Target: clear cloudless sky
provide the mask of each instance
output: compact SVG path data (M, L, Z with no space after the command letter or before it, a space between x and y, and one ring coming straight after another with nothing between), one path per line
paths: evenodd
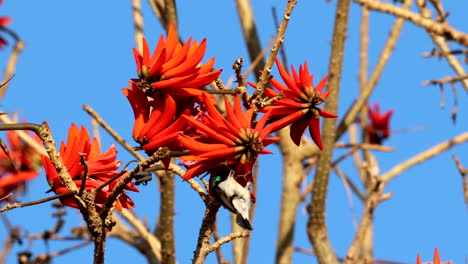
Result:
M135 46L130 1L44 1L6 0L0 8L0 15L12 16L13 22L10 27L26 42L26 47L19 60L16 74L1 105L1 111L19 111L21 118L36 123L48 120L57 144L65 139L71 122L90 128L90 118L82 109L82 104L87 104L96 110L109 124L130 142L133 123L133 112L121 90L136 73L131 47ZM467 256L468 220L466 206L463 201L461 178L451 158L455 153L464 165L468 167L468 144L453 148L441 155L398 176L386 189L394 196L379 206L375 213L375 257L413 264L418 253L427 261L432 260L434 247L439 247L441 259L464 263ZM450 118L453 96L451 89L446 90L447 108L440 109L440 93L437 87L422 87L422 81L454 75L444 60L422 58L420 54L432 50L433 44L425 31L407 22L401 37L371 100L379 101L383 110L394 109L391 125L394 130L417 126L426 126L424 130L395 134L384 144L397 148L396 152L376 153L382 172L432 146L466 131L468 122L466 105L467 93L457 84L459 111L457 123L453 124ZM216 56L215 68L224 68L222 79L226 82L232 74L231 66L235 59L248 56L240 28L234 1L177 1L181 36L186 39L190 36L199 41L207 37L208 45L204 61ZM316 80L327 75L336 0L331 2L298 0L285 37L285 46L289 63L298 65L307 60ZM256 209L248 263L273 263L278 226L280 194L282 179L281 157L276 148L270 148L277 154L261 156ZM188 185L177 178L175 223L177 259L178 263L191 263L204 209L202 202ZM327 221L331 242L339 256L343 256L353 237L352 211L342 183L334 173L331 177L327 207ZM359 40L360 6L352 2L338 115L343 116L358 94ZM27 233L38 233L53 227L50 203L11 211L6 214L14 224L22 226ZM371 13L369 65L373 69L394 20L392 16ZM286 1L252 1L262 46L276 33L270 8L275 5L281 17ZM159 204L159 197L154 181L130 196L136 201L135 212L141 217L147 217L150 228L154 226ZM106 263L144 263L145 259L135 250L114 239L109 239L107 246ZM449 22L464 31L468 31L466 16L468 1L444 1L445 9L450 11ZM152 48L164 31L152 14L147 2L143 1L145 35ZM299 206L294 245L311 249L306 232L307 216L304 203ZM55 259L53 263L92 263L92 245ZM29 191L22 201L29 201L45 197L48 186L43 173L29 185ZM229 233L228 212L222 209L218 216L221 236ZM84 222L75 210L69 208L66 229ZM344 161L341 167L349 177L357 181L358 177L351 161ZM315 263L314 257L295 252L293 263ZM58 251L77 242L50 242L50 252ZM29 248L27 243L16 247L6 263L16 263L15 253ZM41 241L35 241L32 249L34 253L43 253L46 249ZM102 149L107 149L113 140L102 131ZM11 46L0 52L1 65L5 65ZM357 199L353 196L354 210L359 218L362 207ZM125 162L133 159L120 148L119 159ZM231 249L229 244L222 246L224 255L230 260ZM6 239L5 228L0 228L0 240ZM206 263L217 263L212 253ZM346 135L340 141L347 141ZM311 173L307 178L310 183Z

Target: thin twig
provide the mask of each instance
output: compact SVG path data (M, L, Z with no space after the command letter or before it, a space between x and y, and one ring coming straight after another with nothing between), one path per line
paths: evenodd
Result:
M353 227L354 227L356 231L358 227L357 219L355 211L353 199L352 196L351 187L352 186L348 183L351 182L349 178L345 176L343 172L341 170L334 166L335 171L340 179L341 179L345 188L346 193L349 205L349 209L350 209ZM353 187L357 189L355 186Z
M355 2L360 4L372 10L390 14L404 19L410 21L416 25L421 27L430 33L444 37L449 40L453 40L461 44L461 45L468 46L468 35L460 31L453 28L447 23L443 23L435 21L429 18L424 17L418 14L404 8L399 7L389 3L372 0L354 0Z
M0 212L3 212L8 211L15 208L27 207L28 206L35 205L47 202L53 200L69 196L77 193L75 192L77 191L70 191L63 193L59 194L49 197L41 199L34 201L29 202L21 203L6 204L3 208L0 209Z
M254 100L262 96L269 78L275 58L284 40L284 36L290 17L292 11L296 3L296 0L288 0L288 4L287 4L284 12L283 19L279 28L278 27L278 32L270 53L268 57L262 72L259 78L257 88L249 99L249 101L255 105Z
M50 254L40 255L36 257L36 260L47 259L49 259L60 256L78 249L84 247L88 245L93 242L90 240L88 240L70 247L54 252ZM39 262L37 263L41 263L43 262Z
M287 66L288 64L289 66L287 59L286 53L285 51L285 47L284 42L280 49L281 57L282 64ZM272 6L272 15L275 27L276 28L280 27L279 26L279 21L277 13L276 8L275 6Z
M117 143L118 143L130 153L140 161L144 161L144 157L133 149L133 147L131 146L116 132L95 112L92 108L87 105L82 105L83 109L107 132L112 136Z
M8 61L2 83L5 84L1 86L0 93L0 100L3 98L7 90L8 84L9 86L9 81L13 76L16 69L17 62L20 54L24 48L25 46L25 42L23 42L15 32L5 27L1 27L0 30L5 32L11 36L15 41L15 44L13 49L8 60Z
M435 57L440 59L441 58L446 56L447 55L468 55L468 49L463 49L449 50L448 52L444 52L438 49L434 48L430 51L432 52L426 52L422 54L423 59L424 58L428 58Z
M38 153L43 155L47 155L47 153L42 145L35 140L32 136L25 132L20 130L16 130L15 132L20 138L20 139L32 148ZM12 124L17 123L12 120L6 115L0 115L0 121L5 124Z
M206 247L205 248L204 254L206 255L220 247L221 245L231 241L238 238L244 238L250 236L250 231L244 231L242 232L232 233L229 235L222 238L218 240L214 243L213 244Z
M381 175L382 182L387 182L399 175L408 169L431 158L436 156L449 149L456 145L462 144L468 141L468 132L465 132L451 139L438 144L430 148L425 151L420 153L397 165Z
M468 183L467 179L468 169L463 168L462 164L461 163L453 153L452 157L462 178L463 190L464 197L466 206L468 207Z
M366 197L359 189L355 183L348 177L346 176L342 170L337 167L333 167L333 169L337 174L345 183L345 184L349 186L354 193L361 201L365 201Z
M464 74L466 75L458 76L447 76L443 78L440 79L430 80L423 82L422 86L435 85L439 85L448 83L452 83L468 79L468 74Z
M148 254L153 254L159 262L162 260L161 253L161 246L160 242L148 229L140 220L134 213L127 209L123 209L120 213L121 216L136 230L139 235L140 239L141 239L147 243L149 247Z

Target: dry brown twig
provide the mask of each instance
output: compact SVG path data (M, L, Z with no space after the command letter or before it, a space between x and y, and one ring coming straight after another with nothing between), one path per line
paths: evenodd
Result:
M40 154L47 155L47 153L42 145L40 144L28 134L24 131L18 130L13 131L20 137L20 139L32 148L38 153ZM6 115L0 115L0 121L5 124L13 124L16 123L12 120Z
M4 27L1 27L0 30L5 32L12 37L15 41L15 43L12 51L8 60L4 75L2 82L3 85L0 89L0 101L5 95L9 84L9 80L14 76L14 74L19 56L24 48L25 44L16 33L8 28Z
M447 38L445 39L453 40L461 44L461 45L468 46L468 34L455 29L451 27L448 23L444 23L438 22L403 8L394 5L389 3L372 0L354 0L355 2L360 4L372 10L390 14L395 16L400 17L413 23L418 26L423 28L430 33L440 36Z
M451 49L447 42L448 39L444 36L439 36L435 34L429 32L429 35L434 43L446 59L448 64L454 71L457 75L462 76L467 75L464 68L456 57L451 53ZM431 19L431 11L427 7L424 0L416 0L419 12L422 16L428 19ZM459 80L468 93L468 79ZM436 5L440 5L440 10L442 9L440 1ZM447 22L443 24L448 24Z
M292 0L288 0L288 4L286 6L283 17L282 21L279 28L278 27L278 32L270 53L268 57L262 72L260 76L257 84L257 88L249 99L249 102L255 106L257 98L261 98L265 89L265 87L269 79L270 74L272 70L272 66L279 50L284 40L284 36L290 17L292 11L297 1Z
M3 212L18 208L26 207L43 203L61 198L68 196L70 196L75 194L78 192L70 191L68 192L59 194L49 197L41 199L35 201L20 203L9 203L5 205L0 209L0 213Z
M408 169L420 163L424 162L433 157L434 157L456 145L462 144L468 141L468 132L466 132L454 137L451 139L438 144L418 154L417 154L403 162L394 166L386 172L381 175L381 179L384 183L388 182Z
M422 54L423 59L424 58L428 58L435 57L439 59L448 55L467 55L468 57L468 48L466 49L461 49L451 50L447 53L435 48L433 48L430 52L426 52Z
M333 168L336 173L343 183L347 197L350 211L351 213L352 224L355 230L357 230L358 225L357 221L357 217L355 211L354 203L353 200L351 187L349 183L350 182L351 182L349 178L345 175L343 171L334 166ZM357 189L355 186L353 187Z
M213 244L208 246L205 248L205 252L202 254L207 254L213 251L214 251L222 245L231 241L238 238L245 238L249 236L250 236L250 231L244 231L240 232L232 233L224 237L219 239L214 243Z
M464 197L466 206L468 207L468 183L467 179L468 169L464 168L461 163L455 155L454 153L452 156L452 157L462 178L463 190Z
M449 83L452 83L465 80L468 80L468 74L465 74L465 75L458 76L460 75L454 76L447 76L443 78L440 79L430 80L423 82L422 86L435 85L441 85Z

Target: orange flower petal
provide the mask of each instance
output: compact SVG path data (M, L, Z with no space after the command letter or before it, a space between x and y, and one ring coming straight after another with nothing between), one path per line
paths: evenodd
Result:
M179 77L176 77L160 81L154 82L150 85L155 89L173 87L178 87L182 86L186 87L190 87L190 86L186 84L191 80L197 78L197 74L193 74L191 75Z
M319 119L314 117L312 117L310 121L309 127L309 131L313 140L319 148L321 150L323 150L321 137L320 132L320 126Z
M180 135L179 139L184 146L186 148L194 154L199 154L207 152L209 152L221 149L227 148L230 146L223 144L209 144L200 142L193 139L185 135Z
M301 139L303 134L305 130L309 125L310 121L310 114L306 114L308 115L303 115L302 117L295 121L291 124L290 132L290 136L293 142L298 146L300 145Z
M198 157L202 158L211 159L217 159L226 158L245 149L245 147L243 146L235 146L237 147L233 147L222 149L220 149L209 152L204 153L198 156Z
M216 131L204 124L199 121L192 118L189 118L185 116L181 117L184 118L190 123L202 132L206 134L210 137L223 143L230 146L235 144L230 139L225 137L221 135Z
M198 48L191 54L187 57L186 61L175 67L167 71L165 74L168 78L170 77L181 76L189 73L196 70L195 67L199 64L203 57L205 53L206 47L206 40L204 39Z

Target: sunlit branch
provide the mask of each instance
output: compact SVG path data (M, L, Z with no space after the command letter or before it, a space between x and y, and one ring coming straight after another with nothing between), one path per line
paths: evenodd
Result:
M141 4L140 0L132 0L132 12L134 25L135 33L135 40L137 49L141 54L143 46L142 42L144 35L143 33L144 29L144 22L143 17L141 11Z
M291 13L297 1L292 0L288 0L288 3L286 7L284 12L283 19L278 30L277 35L271 50L270 54L267 59L261 75L260 75L257 88L249 99L251 103L258 98L262 96L269 78L275 58L284 40L284 35L286 31L287 26L290 19Z
M421 27L430 33L445 37L446 39L453 40L465 46L468 46L468 35L451 27L448 23L443 23L435 21L429 18L424 17L418 14L404 8L399 7L389 3L372 0L354 0L355 2L360 4L372 10L390 14L404 19L410 21L416 25Z
M211 245L207 246L204 253L206 255L214 251L222 245L231 241L238 238L242 238L249 237L250 235L250 231L244 231L242 232L232 233L225 237L221 238Z
M149 248L147 254L154 254L158 261L161 261L162 257L161 256L161 244L159 240L155 237L133 212L127 209L123 209L120 214L136 231L141 239L146 242Z
M435 85L439 85L444 84L451 83L464 80L468 80L468 74L464 74L466 75L458 76L447 76L443 78L434 80L430 80L423 82L422 86Z
M337 264L338 262L335 253L331 245L328 235L325 218L325 212L329 180L331 159L333 154L336 132L336 120L327 118L323 122L322 133L323 150L321 153L316 169L313 183L311 200L307 207L308 214L307 229L307 235L317 254L318 263ZM329 96L324 110L330 113L338 113L338 104L345 46L345 41L347 34L350 0L338 0L335 15L335 20L332 41L333 44L329 60L328 71L330 78L328 79L327 88L332 91Z
M410 168L425 161L438 155L454 146L465 143L468 139L468 132L465 132L447 141L445 141L430 148L425 151L420 153L397 165L381 175L382 182L387 182L404 172Z

